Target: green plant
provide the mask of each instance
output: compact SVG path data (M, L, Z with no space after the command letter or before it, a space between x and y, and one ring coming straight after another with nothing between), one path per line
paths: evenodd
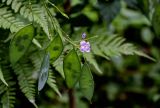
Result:
M100 36L86 38L83 40L91 42L91 52L87 53L83 53L79 51L79 42L82 40L75 41L63 32L57 20L53 15L54 13L53 9L58 9L63 16L68 17L64 13L59 10L54 4L47 0L21 0L23 1L15 0L2 0L0 7L0 27L4 29L10 29L10 35L3 34L1 38L0 46L5 49L0 49L0 64L2 72L0 79L4 82L0 82L0 89L2 90L0 93L0 98L3 108L10 108L14 107L15 100L16 96L16 89L17 83L21 91L30 102L36 107L37 107L35 100L37 92L37 81L39 81L38 86L43 86L38 90L42 89L47 79L47 84L60 96L61 96L60 92L57 87L54 75L51 73L54 71L53 69L49 70L49 65L59 71L65 79L70 93L71 95L75 87L78 82L80 83L80 87L85 97L90 101L91 101L94 89L94 82L89 68L88 63L94 66L96 70L100 73L102 73L95 58L96 55L106 58L109 61L111 57L125 55L134 55L134 54L146 57L152 60L155 60L138 50L132 43L126 43L124 38L116 36L111 36L109 37L107 32ZM71 107L73 103L73 99L71 99ZM84 58L85 63L81 62ZM47 76L49 71L49 77ZM4 39L8 38L7 41ZM70 50L70 52L67 51ZM55 64L58 63L58 65Z

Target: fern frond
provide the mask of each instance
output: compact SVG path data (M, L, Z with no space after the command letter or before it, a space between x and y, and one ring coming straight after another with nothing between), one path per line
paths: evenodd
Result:
M0 95L4 93L7 89L7 87L4 83L0 82Z
M52 72L49 72L49 76L47 82L48 85L61 97L61 93L60 93L56 84L56 81L54 76Z
M7 10L9 9L6 7L2 7L4 8L0 8L0 28L9 29L12 31L10 32L16 32L28 24L28 22L23 18L16 14L13 14L11 10Z
M22 15L25 18L32 22L34 21L39 24L41 24L39 25L43 28L44 32L48 35L46 36L50 36L48 26L48 21L46 17L45 10L43 6L40 2L38 4L37 0L31 0L31 4L29 0L3 0L2 2L6 3L6 4L11 6L11 7L14 11L15 13L19 12L21 16Z
M84 53L83 55L89 63L90 64L92 65L99 74L102 74L103 73L100 68L96 60L95 59L94 55L92 54L94 53Z
M15 88L14 87L15 83L12 84L12 86L10 82L10 86L12 87L8 87L4 94L2 95L1 99L2 107L5 108L14 108L15 98L16 100L15 95L16 95Z
M48 27L48 21L45 14L45 10L43 6L39 3L33 2L30 4L25 2L24 4L20 9L20 14L26 18L28 18L30 22L34 21L39 24L41 24L39 25L43 28L44 32L48 35L46 36L50 36L50 35Z
M16 94L16 88L15 87L16 83L13 79L13 76L10 72L12 71L8 69L10 68L6 66L5 67L3 66L4 77L8 84L8 86L7 86L3 84L0 85L0 88L1 92L0 93L1 97L0 98L1 98L2 108L14 108L14 105L16 97L15 98ZM3 87L5 88L2 88Z
M63 78L65 79L65 77L63 69L63 59L64 55L62 55L53 63L53 67L55 67L56 71L59 72L59 73L62 77Z
M37 80L38 78L38 76L41 66L45 52L43 51L37 51L33 53L29 56L29 58L31 61L33 65L32 67L34 68L33 73L34 74L36 74L32 76Z
M34 105L35 105L35 87L36 89L35 81L32 77L32 73L34 69L33 68L32 64L31 63L27 63L27 62L23 60L23 62L19 63L18 63L14 66L13 67L15 73L18 77L18 83L20 87L21 90L30 102Z
M103 57L107 58L107 59L111 57L117 56L121 56L122 54L127 55L135 55L133 54L137 55L149 58L149 59L153 60L155 60L145 54L141 51L136 48L133 44L129 43L125 43L125 39L121 37L113 36L111 36L107 38L105 37L100 37L97 41L96 40L92 46L93 47L92 49L94 53L95 54L96 54Z
M15 13L16 11L17 13L22 5L22 1L25 1L23 0L19 1L21 0L2 0L3 4L5 1L7 5L11 5L11 8L14 9Z

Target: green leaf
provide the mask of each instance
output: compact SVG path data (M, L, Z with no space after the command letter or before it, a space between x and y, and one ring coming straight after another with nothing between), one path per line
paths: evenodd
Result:
M156 60L153 58L144 53L140 51L135 51L134 53L138 55L149 59L155 62Z
M28 25L26 26L17 32L12 40L10 44L10 49L9 49L10 51L9 56L10 54L10 61L13 65L24 55L31 43L34 35L34 29L32 25Z
M35 103L35 99L36 89L35 91L36 86L35 84L36 82L35 77L34 79L33 74L35 70L34 65L30 62L28 61L30 60L23 58L25 59L23 59L15 64L16 65L12 66L16 75L18 76L18 82L20 89L28 100L36 107L38 106Z
M91 73L90 69L87 63L85 63L82 68L82 76L81 74L80 82L79 82L81 90L85 98L87 98L90 102L91 100L93 95L94 89L94 84L93 77Z
M16 96L15 88L14 87L10 88L12 87L8 88L7 90L2 96L1 102L3 107L1 108L14 108L14 104L16 99L15 94Z
M133 54L145 57L151 60L156 61L151 57L150 57L141 51L136 47L132 44L130 43L126 43L124 38L122 37L115 36L111 36L107 38L105 37L101 37L92 45L93 49L92 49L94 54L107 58L107 59L110 58L118 56L127 55L135 55ZM95 52L101 52L103 53L98 53L98 54Z
M103 73L99 67L95 59L93 54L91 53L85 53L83 54L86 59L90 64L94 66L94 67L97 71L100 75L101 74Z
M160 36L160 5L157 5L153 14L152 19L152 24L155 32L157 36Z
M62 97L62 96L56 84L56 81L54 76L52 72L49 72L49 76L47 82L47 84L60 96L58 97Z
M55 8L65 17L69 19L68 15L64 13L54 4L48 0L48 4L49 3Z
M148 16L150 11L149 12L150 3L149 5L149 0L125 0L125 1L129 7L136 9L140 9L142 12L143 13Z
M33 37L32 43L36 45L37 47L41 49L42 47L38 40L34 38Z
M101 15L102 15L107 22L107 24L110 24L115 17L117 16L120 11L121 6L120 1L121 0L111 0L113 1L109 0L111 1L107 0L108 1L104 0L102 1L103 0L98 0L99 7Z
M3 83L7 86L8 86L8 85L4 78L1 68L1 65L0 68L0 78Z
M138 4L138 1L136 0L124 0L127 4L129 7L133 8L137 8Z
M49 46L48 46L47 50L50 54L50 57L52 61L54 61L59 57L63 50L63 44L60 36L56 36Z
M69 54L65 56L63 64L63 68L64 72L67 85L69 88L73 88L75 86L79 79L81 75L81 64L78 56L75 50L74 49L72 50L68 53Z
M11 71L10 72L10 67L8 66L5 65L7 64L3 64L1 67L1 68L4 72L3 75L8 84L8 86L4 85L1 81L0 84L0 101L1 101L0 103L2 104L2 108L14 108L14 104L16 103L16 80L15 82L14 77ZM0 106L1 108L1 104Z
M38 91L42 90L44 86L45 85L48 78L49 65L49 61L50 57L49 53L46 53L46 54L43 59L42 65L41 66L39 78L38 83Z

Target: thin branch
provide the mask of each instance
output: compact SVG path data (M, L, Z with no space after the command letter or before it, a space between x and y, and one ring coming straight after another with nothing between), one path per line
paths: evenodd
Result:
M73 89L69 89L69 94L68 92L69 98L69 108L76 108L76 103L74 94L74 90Z

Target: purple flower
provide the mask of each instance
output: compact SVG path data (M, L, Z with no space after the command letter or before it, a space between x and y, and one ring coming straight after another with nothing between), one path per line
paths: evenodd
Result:
M82 39L85 39L86 37L86 33L82 33Z
M80 51L83 52L90 52L91 46L90 48L90 43L83 40L80 42Z

